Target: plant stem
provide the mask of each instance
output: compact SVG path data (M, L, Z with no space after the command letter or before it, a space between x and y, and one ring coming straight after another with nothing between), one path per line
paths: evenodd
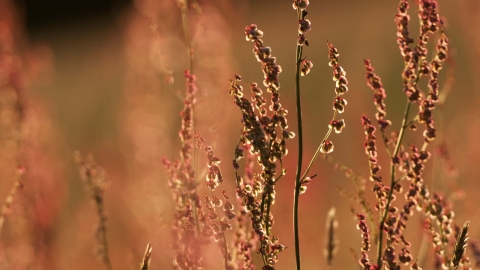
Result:
M378 234L379 234L377 249L377 265L380 270L382 266L382 256L383 234L384 225L388 214L388 210L390 205L393 193L394 186L396 182L395 179L395 164L392 162L390 166L391 183L389 193L387 199L387 203L382 217L379 226L379 230ZM411 104L411 102L407 100L407 104L406 105L401 127L397 141L396 145L392 154L392 158L396 157L399 151L402 139L403 139L404 133L407 126L406 123L408 116Z
M193 75L193 51L188 25L188 0L185 0L185 2L183 6L181 6L182 20L182 25L185 37L185 41L187 46L187 53L189 57L188 71L189 70Z
M182 26L184 34L187 47L187 52L189 61L188 64L188 69L191 74L193 74L193 49L190 36L188 25L188 0L185 0L184 5L180 7L181 11L182 19ZM196 147L194 147L193 152L193 164L195 175L194 182L197 182L198 166L198 151ZM193 202L193 212L195 220L195 224L197 235L200 236L200 226L198 218L197 207L196 202ZM195 123L194 104L192 104L192 129L195 130ZM194 189L197 190L197 188Z
M303 47L297 44L296 53L296 75L295 79L296 97L296 109L297 113L298 133L298 159L295 184L294 199L293 219L295 244L296 265L296 269L299 270L301 269L300 247L299 239L298 216L298 207L300 191L301 183L301 176L303 156L303 143L302 120L301 100L300 89L300 69ZM298 20L304 19L303 18L302 12L299 7L297 10Z
M113 269L111 263L109 255L109 251L107 238L106 221L104 206L103 202L103 198L96 194L95 199L96 205L100 220L99 223L99 232L100 230L99 239L101 246L102 244L103 250L102 258L104 263L107 270L111 270Z
M324 138L319 145L315 153L305 171L300 180L302 180L306 177L310 170L314 162L318 156L321 151L321 149L326 141L329 137L332 131L332 128L329 128L329 129L324 137ZM336 110L335 110L333 115L332 120L335 120L336 118Z

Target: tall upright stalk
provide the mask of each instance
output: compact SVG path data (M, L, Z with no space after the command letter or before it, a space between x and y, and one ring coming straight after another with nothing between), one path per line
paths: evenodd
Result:
M187 48L188 60L188 69L192 75L193 73L193 48L190 35L188 20L188 0L184 0L186 1L180 6L182 18L182 26L185 40ZM195 177L194 181L197 182L198 166L198 151L196 147L193 150L193 165L195 173ZM197 210L197 206L195 202L193 202L193 213L195 220L195 224L197 235L200 235L200 227L199 223ZM195 130L195 114L193 113L195 105L193 102L192 107L192 112L193 116L192 121L192 130Z
M298 159L295 184L294 199L293 219L295 244L296 265L296 269L300 270L301 268L300 245L299 240L298 215L298 207L300 191L301 183L301 176L303 157L303 143L302 120L301 100L300 85L300 68L302 57L303 46L297 44L296 53L296 72L295 77L296 99L296 106L298 129ZM299 9L297 9L298 20L303 20L304 18L303 12Z

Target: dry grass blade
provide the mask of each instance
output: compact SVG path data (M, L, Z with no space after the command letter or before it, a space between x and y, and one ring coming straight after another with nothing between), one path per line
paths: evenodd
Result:
M86 190L93 201L96 207L99 219L96 232L98 254L105 265L106 270L113 270L109 254L109 248L107 238L107 215L105 210L104 197L104 192L108 184L105 171L100 167L95 164L92 156L82 157L78 151L74 151L74 161L77 163L79 171L79 175L84 185Z
M146 248L145 252L140 268L140 270L149 270L150 268L151 256L152 248L151 243L148 243Z
M338 221L336 220L335 213L335 208L331 208L329 212L328 212L326 224L327 232L326 230L327 236L326 247L324 251L327 261L328 266L332 265L332 262L335 255L338 250L338 240L336 236L336 230L338 226Z
M457 269L459 265L460 261L464 255L466 250L468 237L467 238L469 224L468 220L464 225L455 244L454 249L454 253L452 258L452 262L455 270L456 269Z

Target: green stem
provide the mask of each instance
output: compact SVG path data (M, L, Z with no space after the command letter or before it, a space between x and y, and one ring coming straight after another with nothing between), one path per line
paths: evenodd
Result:
M296 269L300 270L301 268L300 245L299 240L298 215L298 211L299 199L301 183L301 176L303 156L303 143L302 120L301 100L300 89L300 69L303 47L297 44L296 53L296 75L295 79L296 97L296 109L297 113L298 133L298 159L295 184L294 199L293 219L295 244L296 265ZM299 7L297 10L298 20L304 19L303 18L302 12Z
M387 203L382 217L379 226L379 234L377 254L377 261L378 269L381 269L382 265L382 255L383 235L383 231L386 219L388 214L388 210L390 205L393 193L394 186L396 182L395 179L395 164L392 162L390 166L391 183L389 193L387 199ZM408 116L411 104L411 102L407 100L407 104L406 105L401 127L396 145L392 154L392 158L396 157L399 151L404 134L407 126L406 123Z

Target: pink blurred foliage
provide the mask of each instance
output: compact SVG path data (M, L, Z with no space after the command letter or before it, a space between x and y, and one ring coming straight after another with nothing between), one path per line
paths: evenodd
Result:
M0 6L0 109L1 118L0 123L0 177L5 180L0 183L1 189L0 195L3 199L16 179L17 168L25 168L26 173L21 177L22 188L17 192L3 228L0 249L0 269L27 269L27 265L36 269L55 269L53 246L55 224L64 201L65 185L61 180L63 173L63 165L58 158L60 142L51 118L51 113L46 109L49 104L35 97L30 91L40 78L53 77L51 50L44 45L37 46L28 44L21 23L21 17L9 1L1 1Z
M166 172L160 165L161 158L165 157L179 159L180 140L177 134L180 127L180 112L185 94L184 70L188 68L188 55L181 20L181 10L175 1L162 1L136 0L133 8L124 13L119 20L124 33L124 43L127 68L124 78L123 97L118 124L121 136L121 146L123 154L127 180L120 190L125 199L128 211L137 224L129 229L132 233L127 241L136 249L133 257L138 257L143 251L145 244L151 241L154 249L153 264L163 267L170 267L174 255L168 250L173 213L172 196L167 183ZM195 119L203 119L195 124L195 129L201 131L211 141L216 139L215 131L227 128L230 110L224 110L220 119L214 109L229 101L225 86L228 75L232 73L232 47L228 35L231 31L225 17L226 11L233 7L222 2L208 1L199 14L191 8L188 13L194 58L193 63L193 71L197 78L199 90L194 114ZM206 168L203 155L201 157L198 174L202 174ZM218 251L213 247L206 250L209 257L218 256Z

